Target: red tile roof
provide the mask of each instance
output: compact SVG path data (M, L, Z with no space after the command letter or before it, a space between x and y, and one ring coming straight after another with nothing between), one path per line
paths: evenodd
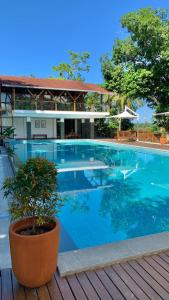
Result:
M0 74L0 86L22 87L50 89L57 90L66 90L75 91L92 92L96 92L100 94L111 94L110 92L103 88L95 84L90 84L75 80L68 80L50 79L40 78L26 77L6 76L1 76Z

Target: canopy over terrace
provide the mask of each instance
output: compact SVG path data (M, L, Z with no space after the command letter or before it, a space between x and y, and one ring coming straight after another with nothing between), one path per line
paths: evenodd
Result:
M0 76L0 127L7 127L14 119L15 126L20 128L29 125L21 124L21 118L26 119L26 123L33 121L30 127L33 129L33 122L35 122L35 118L44 118L48 121L54 119L58 122L60 119L62 130L62 138L66 128L70 129L70 122L65 120L74 120L76 124L78 119L83 123L88 119L93 125L89 127L94 126L94 119L100 118L104 118L109 115L108 105L105 105L103 99L103 95L112 95L112 93L97 85L73 80L63 80L26 77L4 76ZM85 102L85 97L88 93L97 93L100 97L100 101L99 108L95 105L92 107L88 107ZM74 129L76 126L76 132L78 126L72 123ZM55 131L52 136L49 137L56 137ZM56 127L56 124L52 123L52 127ZM29 138L31 138L31 133L29 133ZM61 124L65 121L66 124ZM23 134L20 134L20 139ZM24 133L23 138L26 137Z
M119 114L108 117L109 119L111 118L115 118L119 119L119 130L121 130L121 120L124 119L134 119L138 120L139 118L139 114L138 114L129 108L130 107L125 106L125 108L123 112Z
M120 119L119 120L119 131L121 131L121 120L123 119L127 119L131 120L132 119L136 119L137 121L137 141L138 139L138 126L139 114L138 114L129 108L130 107L125 106L125 108L123 112L116 115L111 116L107 117L107 119L114 118Z

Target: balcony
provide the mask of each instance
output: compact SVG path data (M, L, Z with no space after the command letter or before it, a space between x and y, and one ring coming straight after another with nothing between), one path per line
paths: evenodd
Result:
M108 109L107 105L95 104L89 106L83 102L57 102L51 101L35 102L33 103L29 101L16 100L15 103L15 110L33 110L52 111L67 111L86 112L104 112L108 111Z

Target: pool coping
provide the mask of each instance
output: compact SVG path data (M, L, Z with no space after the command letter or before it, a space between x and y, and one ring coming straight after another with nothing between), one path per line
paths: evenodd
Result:
M118 146L118 145L130 148L130 149L134 148L139 149L137 148L141 148L145 150L153 150L153 154L155 151L155 153L164 152L169 154L169 149L169 145L168 147L167 145L168 149L156 148L153 147L153 145L156 144L154 145L159 145L160 147L160 145L156 143L150 143L144 142L145 146L141 145L130 144L128 143L118 142L112 139L112 141L108 140L110 141L93 139L91 140L86 140L88 141L92 141L98 143L104 143L110 145L114 145ZM152 144L152 146L152 147L146 146L146 144ZM143 143L142 141L141 143ZM139 144L139 141L138 142Z
M163 251L167 251L169 248L169 231L167 232L158 233L141 237L138 237L113 243L101 245L102 246L93 247L65 252L59 254L58 267L59 272L61 277L78 273L97 269L106 267L116 263L118 263L154 254L157 254Z

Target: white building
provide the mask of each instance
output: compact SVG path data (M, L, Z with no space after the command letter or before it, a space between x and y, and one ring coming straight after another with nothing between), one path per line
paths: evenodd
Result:
M103 94L111 95L111 93L99 86L94 84L88 84L80 81L49 79L41 79L29 77L0 76L0 129L10 126L15 127L15 138L23 139L42 138L94 138L94 123L95 119L106 118L109 114L109 105L103 103ZM94 103L91 106L86 104L85 98L88 93L96 93L101 96L99 105Z

